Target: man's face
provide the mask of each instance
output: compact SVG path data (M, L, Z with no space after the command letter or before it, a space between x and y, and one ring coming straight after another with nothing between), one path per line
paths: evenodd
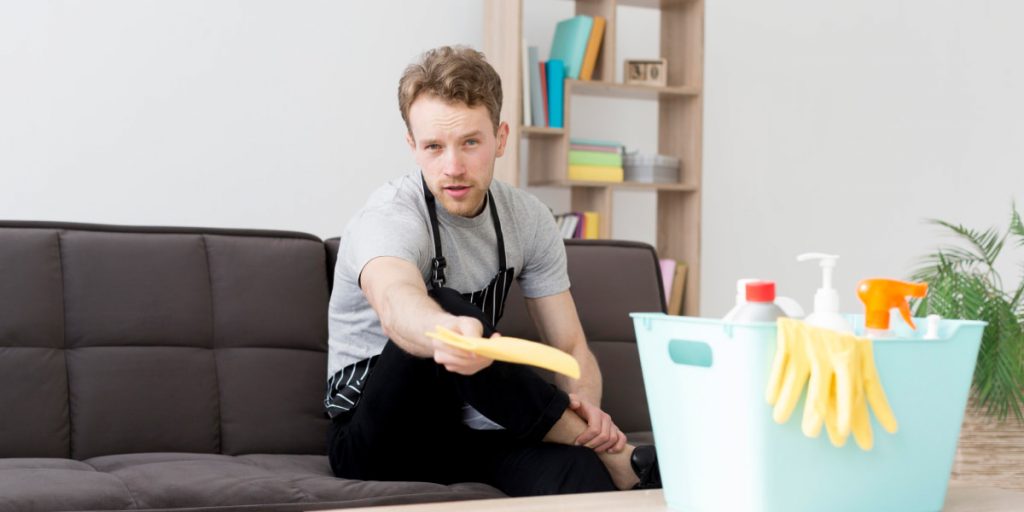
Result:
M449 103L433 95L425 94L418 97L409 108L408 118L411 132L406 137L417 163L421 169L428 187L435 197L450 214L466 217L477 216L482 210L486 194L493 177L495 159L503 154L509 129L506 123L501 123L496 135L486 107L481 105L472 108L460 103Z

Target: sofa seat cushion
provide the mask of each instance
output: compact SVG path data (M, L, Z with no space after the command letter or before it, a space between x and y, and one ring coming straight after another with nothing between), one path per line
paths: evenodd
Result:
M464 484L449 486L420 482L394 482L358 481L335 478L331 473L326 455L284 455L276 454L233 456L212 454L174 453L144 453L105 456L88 459L84 463L121 480L133 496L137 509L232 507L257 506L261 509L298 510L324 507L310 507L309 504L337 506L367 505L492 498L503 496L498 490L482 484Z
M135 504L128 489L118 477L97 470L88 464L67 459L31 458L0 458L0 512L15 511L21 512L63 510L113 510L134 508Z

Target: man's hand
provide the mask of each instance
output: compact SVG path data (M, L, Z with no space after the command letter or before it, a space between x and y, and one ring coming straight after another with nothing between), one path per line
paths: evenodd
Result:
M494 363L492 359L453 347L441 341L435 339L433 342L435 362L442 365L450 372L468 376L478 372ZM480 322L474 318L468 317L455 317L455 323L446 327L462 335L479 338L482 334L483 328Z
M612 421L609 415L598 407L584 400L574 393L570 393L570 408L588 424L587 429L575 439L575 444L585 446L599 453L605 452L616 453L622 451L626 443L626 436Z

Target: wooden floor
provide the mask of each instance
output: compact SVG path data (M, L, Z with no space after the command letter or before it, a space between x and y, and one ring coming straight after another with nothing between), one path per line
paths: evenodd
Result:
M509 498L382 507L345 509L346 512L360 511L369 512L473 512L479 511L494 512L561 512L567 510L594 512L671 512L664 501L661 490L632 491L523 498ZM946 504L942 512L1024 512L1024 492L1013 490L984 487L961 482L951 482L947 495Z
M953 479L974 485L999 487L1024 491L1024 426L1011 416L1005 423L997 422L972 405L968 410L962 427L956 456L952 470Z

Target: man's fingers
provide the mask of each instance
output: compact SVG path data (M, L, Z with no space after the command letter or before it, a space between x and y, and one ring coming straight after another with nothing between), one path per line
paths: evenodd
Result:
M611 438L608 443L602 446L598 447L596 451L601 452L617 453L624 448L625 442L625 436L618 428L613 426Z
M439 364L473 365L481 362L482 358L471 352L448 346L442 342L434 341L435 345L434 360Z
M584 431L576 438L575 443L578 446L586 446L596 437L601 433L600 425L595 423L590 423Z
M594 449L607 443L611 437L611 424L605 414L600 417L599 430L598 435L594 437L591 441L585 444L586 447Z
M616 445L617 438L613 431L609 436L608 441L595 447L593 451L600 453L607 452Z
M609 418L608 422L610 429L609 438L607 442L596 447L594 451L601 452L607 452L612 450L617 445L622 434L618 428Z
M465 336L474 337L481 337L483 332L483 327L480 321L475 318L463 316L456 317L455 328L454 330Z
M621 452L624 448L626 444L627 440L625 434L620 430L618 430L618 439L614 447L610 451L613 453L617 453Z

